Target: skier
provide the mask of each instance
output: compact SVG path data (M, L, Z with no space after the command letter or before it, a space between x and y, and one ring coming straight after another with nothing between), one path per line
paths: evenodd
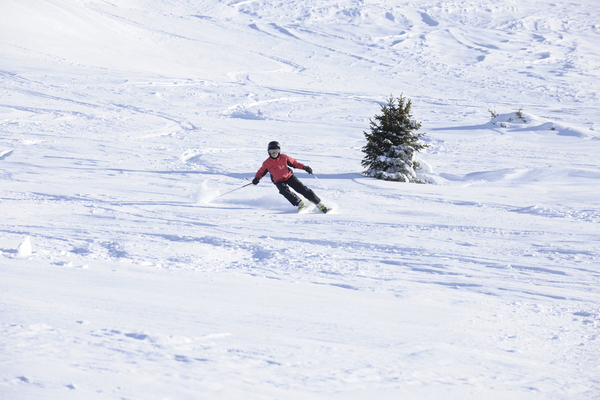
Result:
M315 203L318 209L324 213L329 211L327 207L321 203L320 198L309 188L304 185L293 173L291 167L302 169L312 175L312 169L289 156L281 153L280 145L277 141L273 141L268 144L269 158L265 160L252 181L254 185L258 184L261 178L265 176L268 171L270 173L272 182L276 185L280 192L290 203L298 208L298 213L307 208L306 203L301 199L290 188L299 193L311 202Z

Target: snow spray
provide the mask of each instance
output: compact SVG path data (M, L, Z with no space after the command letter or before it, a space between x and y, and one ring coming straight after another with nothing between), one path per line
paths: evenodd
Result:
M193 193L192 197L194 204L206 204L220 196L219 190L215 189L209 188L206 181L202 181L198 189Z

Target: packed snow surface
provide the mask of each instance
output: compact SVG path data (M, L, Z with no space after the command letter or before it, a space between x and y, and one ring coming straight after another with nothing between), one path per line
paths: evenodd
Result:
M600 10L595 1L371 1L103 0L3 0L0 6L0 394L1 400L77 399L600 399L600 113ZM361 175L365 129L390 95L408 97L429 147L419 154L428 185L378 181ZM265 159L270 140L280 141L283 152L312 167L315 177L297 169L296 174L334 210L297 214L266 177L256 186L245 186Z

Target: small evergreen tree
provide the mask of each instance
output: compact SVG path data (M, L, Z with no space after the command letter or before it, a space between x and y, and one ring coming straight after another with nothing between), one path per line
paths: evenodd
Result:
M417 177L415 172L420 166L416 159L416 153L428 147L419 140L426 133L413 133L421 128L421 124L412 119L411 110L412 101L402 96L395 98L391 95L386 105L381 106L382 114L374 117L375 121L370 120L371 133L363 132L367 140L367 144L361 150L366 154L361 164L368 169L362 174L380 179L406 182L427 183Z

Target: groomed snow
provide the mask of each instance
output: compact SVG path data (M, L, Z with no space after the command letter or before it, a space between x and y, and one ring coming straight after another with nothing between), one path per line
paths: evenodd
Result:
M600 208L600 119L598 112L600 85L600 12L595 1L386 1L297 1L3 0L0 15L0 400L69 399L596 399L600 397ZM419 154L429 186L381 181L361 176L365 129L390 94L409 98L430 148ZM312 167L316 177L296 172L334 211L297 214L266 177L259 185L244 187L267 156L266 145L278 139L285 153Z

